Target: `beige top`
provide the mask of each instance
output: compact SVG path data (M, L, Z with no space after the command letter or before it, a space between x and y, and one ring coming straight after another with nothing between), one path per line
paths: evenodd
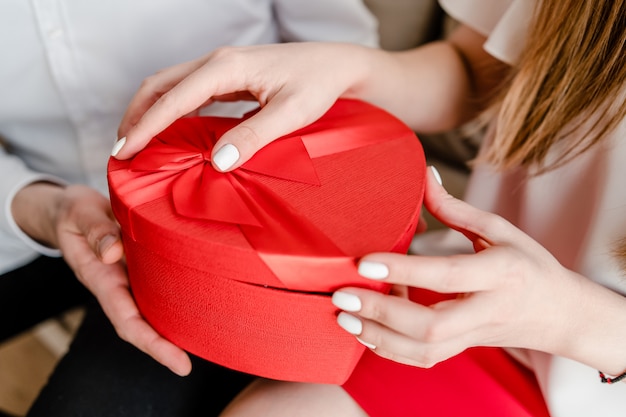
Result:
M495 175L486 167L477 168L473 173L467 191L466 200L475 206L502 215L527 233L549 250L567 267L622 294L626 294L626 280L611 252L626 233L626 120L624 120L607 141L559 169L529 180L520 181L524 173L518 171ZM538 352L530 352L531 363L539 379L552 415L556 417L587 417L603 415L622 415L626 409L626 384L607 385L600 384L596 370L570 360ZM440 0L441 5L451 16L488 36L485 49L494 56L508 63L515 63L522 48L532 12L533 0Z

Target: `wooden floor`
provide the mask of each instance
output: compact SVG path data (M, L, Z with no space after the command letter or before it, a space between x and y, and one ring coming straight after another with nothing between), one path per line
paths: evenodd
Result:
M26 412L51 373L58 359L65 351L69 345L73 333L82 319L82 311L76 310L66 314L59 318L42 323L33 330L17 336L6 342L0 344L0 410L18 416L23 416Z
M55 357L36 337L32 332L18 336L0 347L0 409L15 415L24 415L53 368L56 361Z

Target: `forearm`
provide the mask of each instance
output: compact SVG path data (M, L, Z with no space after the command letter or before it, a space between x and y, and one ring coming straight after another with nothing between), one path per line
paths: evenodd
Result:
M58 248L58 244L55 229L56 219L63 192L63 187L56 184L45 182L35 182L23 188L17 192L11 203L11 209L13 217L17 225L29 236L33 239L49 247Z
M114 157L125 160L143 148L154 135L161 131L174 120L214 101L255 100L261 105L262 110L223 135L215 145L213 159L228 143L231 154L217 170L231 170L246 162L257 150L276 138L307 125L321 116L338 97L363 99L384 108L405 121L411 128L422 133L446 131L469 120L481 110L481 99L490 92L492 68L503 65L482 50L485 37L462 25L448 40L429 44L407 52L389 52L352 43L335 43L316 42L221 48L197 60L166 69L146 80L131 102L121 122L118 134L122 137L114 149Z
M572 297L567 300L569 307L569 317L565 318L566 325L561 328L559 333L563 335L557 354L579 361L611 375L621 374L626 371L626 298L617 293L583 277L578 277L575 283L576 296Z
M475 117L481 110L508 70L506 66L487 54L482 48L484 37L465 27L460 27L448 40L431 43L412 50L399 52L373 51L365 62L368 69L362 82L356 84L349 93L378 105L398 116L417 132L432 133L449 130Z

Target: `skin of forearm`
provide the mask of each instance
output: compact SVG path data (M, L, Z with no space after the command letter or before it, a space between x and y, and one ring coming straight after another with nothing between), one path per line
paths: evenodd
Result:
M357 96L380 106L386 109L401 119L417 132L426 133L434 133L446 131L459 126L475 117L484 107L486 100L504 77L508 68L485 52L482 47L485 37L462 25L447 40L430 43L412 50L397 52L374 50L365 61L369 71L363 82L354 87L352 93Z
M610 375L617 375L626 371L626 298L621 295L590 280L571 272L575 277L575 286L571 296L567 296L566 301L570 306L568 310L570 316L565 318L566 325L560 329L562 336L560 344L555 353L589 365Z
M20 190L13 199L11 205L12 215L16 223L28 236L44 245L54 248L58 248L57 236L55 228L56 223L56 219L64 188L56 184L45 182L37 182L28 185Z

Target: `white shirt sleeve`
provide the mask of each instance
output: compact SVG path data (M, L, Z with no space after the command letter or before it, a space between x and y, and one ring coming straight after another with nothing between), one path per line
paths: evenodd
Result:
M42 245L32 239L22 231L16 223L12 216L11 204L16 193L25 186L33 182L44 181L57 183L63 186L66 182L57 177L30 171L20 159L7 154L4 150L0 150L0 178L4 178L0 183L0 201L4 202L3 212L0 218L0 234L3 244L10 245L16 252L16 256L20 257L29 258L35 253L57 257L61 255L60 251Z
M275 0L274 5L275 16L278 22L281 39L285 41L336 41L357 43L372 47L379 47L378 25L377 20L361 0L317 0L313 2L308 0Z

